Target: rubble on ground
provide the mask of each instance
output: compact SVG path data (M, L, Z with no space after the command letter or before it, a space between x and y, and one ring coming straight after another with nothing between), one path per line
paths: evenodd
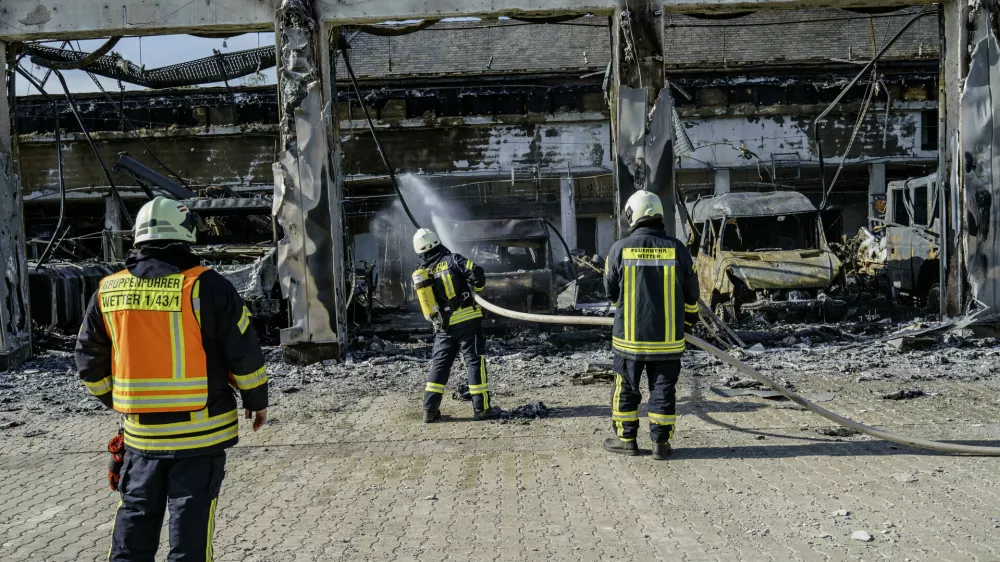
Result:
M828 391L823 381L846 380L858 385L872 385L877 396L903 400L918 397L923 381L954 380L996 380L1000 371L992 367L1000 356L1000 345L995 338L978 338L966 328L947 331L923 347L896 351L887 339L913 325L912 319L895 320L890 318L867 321L855 319L832 324L776 324L758 327L769 331L740 332L754 351L739 351L742 360L788 387L804 386L811 391ZM306 366L285 364L280 347L264 348L274 403L287 405L308 404L309 416L339 411L356 403L358 398L396 393L421 396L432 350L430 334L368 335L356 338L343 361L332 360ZM610 332L598 329L576 330L558 327L550 328L516 328L488 333L487 362L493 402L503 408L505 396L537 389L581 385L609 385L613 380ZM72 413L103 414L104 409L85 389L76 376L71 337L44 340L49 347L19 369L0 373L0 434L24 429L12 423L24 412L60 416ZM732 400L756 399L771 390L739 375L733 369L710 355L694 350L684 355L682 377L709 378L716 395L732 396ZM454 366L447 390L461 400L468 399L464 366L460 358ZM815 392L806 398L832 400L833 393Z
M543 402L533 402L518 407L511 410L504 410L500 412L498 419L498 423L516 423L525 424L533 420L548 417L552 412Z

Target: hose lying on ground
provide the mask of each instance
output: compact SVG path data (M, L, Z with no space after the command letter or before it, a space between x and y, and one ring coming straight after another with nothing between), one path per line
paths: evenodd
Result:
M894 443L940 452L969 455L986 456L1000 456L1000 447L979 446L947 443L906 436L873 428L841 416L809 401L716 347L692 335L685 335L687 342L705 351L750 377L774 389L786 398L810 411L838 424L870 436ZM498 315L517 320L529 322L569 325L610 326L614 323L612 318L544 315L511 311L495 305L476 295L476 302L485 309Z

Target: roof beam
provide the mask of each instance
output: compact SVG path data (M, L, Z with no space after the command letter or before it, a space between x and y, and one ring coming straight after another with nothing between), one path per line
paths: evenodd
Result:
M856 8L870 8L895 7L903 8L908 6L935 3L934 0L783 0L661 0L665 10L670 12L707 13L717 13L782 9ZM946 2L955 0L943 0Z
M46 39L86 39L120 35L134 36L194 33L272 31L277 0L198 0L193 2L137 0L4 0L0 4L0 41L12 41Z
M0 4L0 41L84 39L121 35L132 36L196 33L273 31L274 14L280 0L198 0L193 2L137 0L4 0ZM496 15L530 15L539 17L560 14L611 13L617 0L313 0L320 18L336 25L380 22L390 20Z
M315 0L320 18L334 25L345 25L359 23L376 23L389 20L422 19L487 16L525 16L540 17L571 14L610 14L617 4L617 0L366 0L351 2L328 0Z
M273 31L274 14L280 0L199 0L188 3L145 0L4 0L0 4L0 41L82 39L122 35L132 36L195 33ZM314 0L319 17L335 26L394 20L497 15L541 17L562 14L611 14L618 0ZM677 12L725 12L770 9L798 9L832 7L881 7L901 4L901 0L653 0L662 2L665 10ZM930 0L906 0L905 4L931 3Z

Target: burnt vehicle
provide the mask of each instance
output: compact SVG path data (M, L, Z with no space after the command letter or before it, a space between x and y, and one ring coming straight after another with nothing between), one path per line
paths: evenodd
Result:
M844 302L826 297L825 291L837 282L842 264L828 246L818 209L800 192L772 192L768 193L732 193L701 199L689 205L689 212L699 231L695 235L692 246L698 273L702 299L724 320L734 321L749 313L759 312L769 317L785 318L792 313L811 310L821 311L825 317L835 317L844 311Z
M556 297L556 281L553 269L553 259L549 231L543 219L500 219L456 222L452 236L456 246L455 250L472 260L486 270L487 284L481 296L502 307L525 312L551 313L555 309Z
M940 269L940 247L937 175L933 174L925 177L889 182L886 201L883 234L887 256L886 263L893 292L903 292L924 301L931 310L938 310L940 299L939 273Z

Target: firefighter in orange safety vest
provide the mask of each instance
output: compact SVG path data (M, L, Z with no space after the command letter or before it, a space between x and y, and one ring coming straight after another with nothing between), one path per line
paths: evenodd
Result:
M247 310L233 285L218 273L202 266L189 245L195 241L195 215L182 204L159 196L142 207L135 220L135 251L127 258L125 270L104 278L89 305L76 345L76 366L85 385L105 406L122 414L125 453L117 486L121 499L115 517L109 561L154 561L165 509L169 508L169 560L212 561L216 506L224 475L226 449L238 443L238 416L234 387L238 390L247 419L253 415L253 431L260 429L266 421L268 389L264 358Z

